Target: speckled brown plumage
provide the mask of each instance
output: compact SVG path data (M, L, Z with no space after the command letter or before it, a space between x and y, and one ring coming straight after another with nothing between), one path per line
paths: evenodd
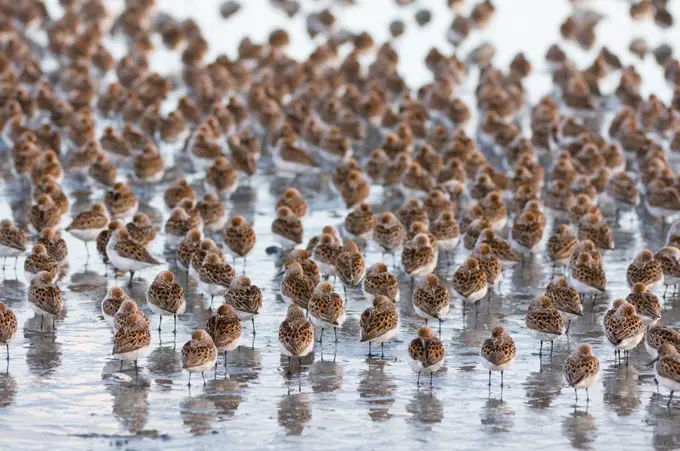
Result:
M541 295L537 300L532 303L525 318L525 323L528 328L537 332L542 333L560 335L565 332L565 325L559 312L555 307L551 299Z
M314 338L314 330L311 322L306 320L304 312L300 306L296 305L291 305L288 309L286 319L281 323L279 328L278 339L282 347L293 356L301 357L306 350L313 344Z
M29 222L35 230L39 232L46 228L53 228L58 226L61 219L62 213L59 208L50 197L46 195L42 195L37 200L36 204L31 207L29 214Z
M113 249L120 257L131 259L140 262L156 265L161 263L151 255L145 247L130 238L126 230L122 228L114 232L114 236L119 233L119 238L117 242L115 242Z
M18 251L26 251L26 236L25 232L17 227L15 227L11 220L5 219L0 222L0 245L2 245Z
M178 312L185 302L184 297L184 289L176 280L173 273L167 271L163 271L155 277L148 290L147 294L147 298L149 302L165 312L174 313Z
M285 274L281 283L281 291L282 295L293 303L298 305L306 309L315 287L313 281L305 276L299 263L290 260L285 267Z
M674 246L666 246L659 251L655 256L655 260L660 264L665 278L671 280L680 278L680 249Z
M43 230L40 235L40 237L37 242L45 247L48 255L57 262L62 262L68 257L68 249L65 240L61 236L58 230L48 228Z
M631 293L626 297L626 301L634 306L635 306L637 315L648 318L650 322L655 322L661 318L661 306L658 298L651 292L647 288L642 282L638 282L632 285ZM647 321L643 318L643 322Z
M176 256L178 263L185 268L189 268L193 254L199 249L202 239L202 235L199 229L191 229L189 232L177 247Z
M118 217L123 214L124 214L133 209L135 209L138 204L137 198L131 188L125 183L120 182L115 184L112 190L106 192L104 199L104 203L112 217Z
M572 315L583 316L583 308L579 294L575 288L568 285L566 280L562 277L557 277L546 286L545 296L551 299L556 309Z
M302 222L288 207L282 206L277 209L277 218L272 222L271 229L273 234L278 235L287 240L289 240L296 244L301 244L304 231Z
M631 286L637 282L641 282L647 285L658 283L663 280L663 270L661 264L655 260L654 255L649 249L643 249L636 257L632 263L628 266L626 274L628 285Z
M428 368L442 361L445 357L445 350L444 346L439 338L433 334L429 328L421 328L418 333L418 337L412 340L409 345L408 350L409 357L413 360L421 363L423 368Z
M669 343L677 349L680 350L680 331L670 326L665 326L657 325L651 327L647 332L645 340L647 348L650 348L658 352L664 343Z
M401 256L401 260L405 273L410 275L417 273L425 268L433 268L436 263L436 253L427 235L420 233L414 237L414 239L404 246Z
M481 269L477 260L473 258L468 258L463 265L454 272L452 282L453 289L463 297L467 297L474 293L483 290L487 283L486 273Z
M105 213L105 209L103 204L95 204L90 210L79 213L65 230L67 231L76 230L101 229L107 227L108 222L108 218Z
M244 218L238 216L231 219L230 223L225 228L223 232L223 236L225 243L233 253L241 257L248 255L255 245L256 240L256 236L255 232L250 225L246 222Z
M383 263L376 263L368 269L363 283L364 291L374 296L382 295L390 299L394 302L398 301L399 287L398 280L395 275L391 274Z
M53 316L59 315L63 304L63 296L60 288L52 283L52 276L46 272L38 274L31 283L28 289L27 296L29 303L33 304L41 310Z
M135 214L131 223L126 224L126 228L130 236L130 238L145 246L152 242L155 239L157 231L148 216L142 213Z
M446 287L441 284L439 278L433 274L429 274L425 279L424 283L414 289L412 299L413 306L421 310L426 314L434 318L441 319L441 312L444 311L448 312L448 308L450 301L450 294Z
M471 256L477 260L480 267L485 274L488 285L493 285L497 283L502 274L502 266L500 261L493 253L490 247L486 243L482 243L475 248L471 255Z
M604 268L594 261L590 254L584 252L580 254L576 262L572 267L570 271L571 278L583 284L603 292L605 291L607 282Z
M549 238L546 246L547 254L553 262L557 262L566 263L570 258L574 252L578 244L578 241L575 235L569 226L562 224L557 229L556 233Z
M490 247L494 255L502 261L514 263L521 260L520 256L513 250L507 241L497 235L490 229L485 229L480 234L477 241L477 244L485 243Z
M211 252L206 254L206 256L198 272L199 276L199 280L203 283L229 288L235 276L235 272L231 265L220 261L219 255Z
M361 342L373 341L384 335L390 331L398 327L399 319L399 315L394 302L390 299L384 296L376 296L372 307L370 307L363 312L360 319L361 335Z
M277 210L281 207L284 206L288 207L298 218L302 218L307 215L308 209L307 203L300 192L300 191L295 188L287 188L277 202L275 206Z
M381 247L384 252L394 252L400 249L406 237L406 230L403 224L391 213L385 213L380 218L373 232L373 240Z
M345 217L344 224L345 230L351 235L359 237L364 237L373 232L377 224L377 217L372 211L370 206L366 203L362 203Z
M566 358L564 364L564 373L567 383L572 387L576 388L580 384L584 383L586 379L596 376L600 370L600 364L598 359L592 353L592 348L588 345L580 344L578 348L577 352Z
M366 270L366 266L365 261L356 244L352 241L347 241L340 250L337 257L336 256L335 266L337 274L340 279L345 285L353 287L359 285L365 276Z
M50 274L54 280L58 273L58 265L56 261L48 255L45 247L41 244L37 243L33 248L31 253L24 262L24 272L34 275L44 271Z
M219 307L215 315L209 318L205 325L205 330L211 337L218 352L228 347L233 346L234 342L240 340L243 332L241 323L234 308L231 305L225 304Z
M225 303L233 306L238 312L242 312L248 314L257 314L262 307L262 293L259 287L255 285L252 285L250 279L244 276L239 276L234 279L230 288L225 295Z
M505 365L514 360L517 354L516 346L511 336L507 333L503 327L498 326L493 328L491 337L484 340L481 348L480 355L491 364L497 366Z
M636 308L631 304L625 302L618 307L614 313L605 317L604 322L605 335L611 344L618 347L624 340L644 333L644 326L640 318L636 314Z
M8 309L4 302L0 301L0 344L7 345L13 340L16 335L18 327L18 322L16 316L12 310Z
M583 240L587 239L592 241L599 248L607 250L614 249L614 243L612 231L606 223L600 220L598 216L594 214L588 214L579 220L578 237L579 240Z
M337 326L341 325L340 321L344 316L344 302L342 298L338 293L334 292L330 283L326 282L321 282L315 289L308 304L309 314L314 317L326 323L332 324Z
M143 314L135 314L128 317L118 328L114 336L114 346L112 354L123 354L139 350L147 347L151 345L151 335L148 320Z
M182 348L181 355L182 368L190 370L216 361L217 357L217 349L211 337L205 330L200 329L193 332L191 340L184 344Z
M123 227L122 223L116 220L110 222L107 229L101 231L98 235L96 239L96 247L98 252L102 258L105 264L107 264L109 260L106 251L107 244L114 231L119 229Z

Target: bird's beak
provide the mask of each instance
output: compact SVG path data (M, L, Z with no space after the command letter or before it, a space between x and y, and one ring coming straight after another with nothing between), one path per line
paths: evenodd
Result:
M656 358L647 364L646 366L651 366L659 360L659 359L658 355L657 358Z
M285 269L282 270L275 275L275 278L283 276L285 273Z

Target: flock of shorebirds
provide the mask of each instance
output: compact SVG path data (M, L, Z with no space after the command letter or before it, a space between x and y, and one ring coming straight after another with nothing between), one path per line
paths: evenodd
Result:
M424 60L433 80L412 93L398 72L399 55L390 41L378 46L368 33L342 34L330 9L308 16L309 33L326 37L304 62L286 55L289 36L279 28L262 44L243 38L236 59L223 55L207 62L208 44L196 22L154 13L154 0L127 0L125 10L111 22L103 1L62 1L63 15L52 18L39 0L30 0L7 6L9 17L0 20L0 129L11 160L12 177L30 185L32 204L28 216L0 222L0 257L18 259L26 254L23 267L30 307L53 327L66 299L57 283L69 253L61 229L88 245L94 241L100 258L118 272L133 274L163 264L149 251L155 240L163 240L179 267L217 307L214 316L181 348L182 366L190 374L216 369L218 357L237 348L249 319L253 334L264 296L245 274L257 234L244 217L227 215L227 201L242 181L268 169L293 179L278 200L270 231L284 257L280 294L290 305L278 333L281 354L298 360L312 351L316 336L343 327L348 288L360 288L370 305L360 317L361 342L381 345L397 336L399 326L400 279L411 278L413 310L425 323L407 349L413 371L431 376L445 364L445 346L428 324L446 320L454 296L475 307L501 285L503 273L541 252L567 277L556 276L526 311L526 329L543 345L568 334L571 322L583 315L584 296L597 296L608 288L602 252L615 248L610 227L621 210L644 209L665 221L680 215L680 182L670 162L680 149L680 62L668 55L662 59L664 77L676 89L668 106L656 95L640 96L641 75L604 46L589 66L581 70L557 44L550 47L545 59L553 74L553 91L528 108L523 85L533 66L520 52L506 70L492 66L483 47L464 59L432 49ZM616 299L604 319L605 336L619 357L643 342L654 359L656 381L672 393L680 388L680 331L659 323L663 299L653 293L680 283L680 224L673 224L661 251L643 250L629 265L626 276L631 292L626 299ZM101 304L102 316L114 331L113 356L136 364L152 347L149 318L122 288L112 287ZM341 227L326 226L321 234L303 242L308 204L295 182L310 175L329 175L332 194L348 211ZM146 293L151 313L174 320L185 312L185 289L170 270L157 273ZM518 356L514 341L503 327L495 327L481 349L481 362L488 371L502 374ZM585 342L564 363L564 376L571 388L588 390L596 381L601 366ZM457 11L447 38L456 45L489 23L496 9L488 0L475 4L469 15ZM158 34L166 48L181 50L181 81L153 72L148 65ZM161 229L139 210L138 194L168 182L163 198L171 212ZM457 95L457 88L472 73L480 74L475 94L480 121L475 138L464 131L471 117L470 108ZM598 21L589 14L573 14L560 31L586 47ZM103 198L85 211L70 212L70 199L61 186L65 179L91 190L91 199ZM374 213L368 195L377 188L401 193L406 199L398 210ZM19 323L11 310L0 301L0 341L9 351ZM128 54L116 61L103 42L107 32L125 38ZM166 163L188 160L192 179L167 180ZM368 267L364 259L366 247L392 257L393 273L383 261ZM449 258L460 246L470 253L463 264L448 272ZM598 82L612 75L621 79L614 93L602 93ZM528 112L531 133L525 137L518 121ZM452 274L453 294L434 272ZM46 32L46 46L40 46L32 37L37 30ZM186 93L167 111L169 96L179 90ZM360 151L369 138L377 143L366 156ZM236 275L236 259L243 260L243 275ZM547 213L554 218L554 231L547 229ZM646 2L661 10L664 1ZM345 295L334 290L338 278ZM595 119L609 117L607 128ZM46 60L59 68L48 72ZM454 11L463 2L449 1Z

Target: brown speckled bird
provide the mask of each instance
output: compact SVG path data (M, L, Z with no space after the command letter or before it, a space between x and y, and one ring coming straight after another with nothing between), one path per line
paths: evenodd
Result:
M7 308L7 306L4 302L0 301L0 345L5 345L6 349L6 357L8 361L10 360L9 344L15 337L17 332L18 326L17 318L12 310Z
M234 259L239 258L244 258L244 270L245 272L246 261L247 257L254 248L256 241L256 233L250 224L241 216L234 216L225 227L223 233L224 242L227 246L226 252L231 255Z
M425 319L426 326L429 320L438 321L440 329L442 320L448 315L450 307L450 294L447 288L441 284L440 279L434 274L429 274L425 277L425 281L413 291L412 301L415 312L420 317Z
M209 334L213 341L218 353L224 353L224 361L225 372L227 371L228 361L228 352L235 350L239 345L243 333L241 323L233 306L228 304L222 304L218 309L215 315L208 319L205 325L205 331Z
M474 258L468 258L461 267L456 270L453 275L452 284L454 290L464 303L463 307L465 312L465 304L470 303L474 304L477 310L478 306L478 301L485 297L488 291L488 285L486 273L481 268L478 261Z
M279 329L278 337L281 353L289 358L289 373L290 371L290 361L291 357L297 357L299 366L301 363L301 359L312 351L314 343L314 329L312 323L306 320L304 310L298 305L292 304L288 309L286 319L280 324Z
M670 407L674 392L680 389L680 354L676 348L676 347L669 343L665 343L660 347L658 359L656 359L655 372L656 379L659 384L670 390L670 396L667 405Z
M217 349L210 335L204 329L200 329L193 332L191 339L183 345L181 353L181 360L182 368L189 372L189 379L188 386L190 386L191 373L200 372L203 378L205 386L204 372L212 368L216 364L217 358Z
M329 328L334 330L335 340L337 343L337 329L341 328L346 318L343 299L337 293L333 291L333 286L327 282L321 282L316 286L311 297L308 305L310 320L315 327L321 328L319 343L322 343L322 339L324 330Z
M385 296L377 295L373 301L373 306L365 310L362 314L360 319L361 337L361 342L369 342L369 358L371 355L371 343L380 343L381 347L381 357L384 357L384 343L397 335L399 323L399 314L393 301Z
M664 277L662 265L654 257L654 253L648 249L643 249L636 257L627 269L626 276L629 287L632 287L636 282L643 282L649 291L664 284Z
M565 334L566 330L563 320L559 311L556 309L552 300L546 296L539 296L529 307L525 320L526 325L529 330L540 342L539 356L542 355L542 347L544 341L551 341L551 356L553 351L553 344L554 340Z
M303 225L299 217L295 215L289 207L285 206L277 207L276 215L277 216L272 223L271 228L272 233L276 242L282 247L285 252L302 243L303 236L304 232Z
M409 359L409 365L414 371L418 373L417 384L419 386L420 373L430 374L430 385L432 385L432 380L433 374L439 370L443 365L445 361L445 349L440 339L427 327L421 327L418 332L418 336L410 342L408 349Z
M565 359L564 366L564 375L567 382L574 390L576 400L578 400L577 390L583 387L586 391L587 400L589 400L588 392L588 388L595 384L599 376L600 366L599 360L593 354L591 346L587 344L580 344L576 352Z
M245 276L239 276L233 279L231 286L225 295L225 303L233 306L239 319L243 321L251 320L253 329L252 334L256 335L255 328L254 317L259 314L259 311L262 307L262 292L258 286L251 284L251 280Z
M483 342L480 352L482 358L481 363L489 372L489 381L488 385L491 386L491 375L492 371L500 371L501 375L501 387L503 387L503 380L504 372L515 360L517 353L516 346L512 338L502 326L497 326L492 329L491 336Z
M557 277L548 284L546 288L545 296L551 299L555 307L560 313L563 319L567 321L567 326L565 334L568 334L571 321L583 315L583 308L578 291L573 287L569 286L564 277Z

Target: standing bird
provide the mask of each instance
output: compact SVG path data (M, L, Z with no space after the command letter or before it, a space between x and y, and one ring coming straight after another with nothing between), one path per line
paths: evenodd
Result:
M280 197L275 206L277 210L281 207L288 207L295 215L295 216L302 219L307 215L308 209L307 203L299 190L295 188L287 188L281 197Z
M301 358L307 355L312 351L314 343L314 329L312 324L306 320L304 311L299 305L293 304L288 307L286 318L279 326L278 340L282 354L288 357L289 363L289 373L290 371L290 361L292 357L298 357L298 365L301 365Z
M613 314L605 315L604 322L605 335L609 341L615 348L615 354L618 354L620 359L620 351L623 350L626 358L626 365L628 365L628 357L629 351L635 348L642 340L644 336L644 325L641 319L637 316L635 306L627 302L615 303L618 306Z
M366 274L366 266L365 261L361 253L359 252L357 244L353 241L346 240L336 259L335 266L337 274L343 285L345 297L345 301L347 301L347 296L346 287L353 288L360 285Z
M631 264L627 268L626 276L629 287L632 287L635 283L640 282L644 283L648 290L652 291L656 288L664 285L664 275L661 263L655 259L654 253L648 249L644 249L639 253Z
M13 311L7 308L7 306L4 302L0 301L0 345L5 345L6 349L6 357L9 362L10 357L9 348L10 343L15 337L17 332L18 324L17 319Z
M588 388L595 384L599 376L600 368L599 360L593 354L591 346L587 344L580 344L576 353L569 356L564 363L564 374L566 381L574 390L575 396L575 400L578 401L578 397L577 390L582 388L586 390L587 402L589 401Z
M593 259L590 253L585 252L581 252L578 257L570 272L571 283L580 293L596 295L605 291L606 287L606 276L603 267Z
M578 241L575 234L569 226L565 224L562 224L558 226L555 234L548 239L546 247L547 253L550 259L553 263L553 273L556 266L566 266L568 263L578 244Z
M110 239L112 235L115 231L119 229L124 228L123 224L117 220L113 220L108 223L108 228L99 233L96 239L96 248L104 264L107 265L110 261L106 251L107 246Z
M389 253L393 255L401 249L406 236L406 229L402 223L391 213L387 212L380 217L373 232L373 239L381 249L383 253Z
M295 261L289 261L284 268L285 274L281 282L281 295L286 302L297 305L304 309L308 309L308 304L315 288L313 281L305 275L300 264Z
M122 371L124 361L134 361L136 374L138 370L137 362L139 358L145 357L149 353L151 344L151 335L148 320L141 312L127 316L121 323L114 336L114 341L113 356L121 360L120 370Z
M262 307L262 293L259 287L251 284L250 278L243 276L238 276L233 280L229 289L225 295L225 303L234 307L236 314L241 321L251 320L253 329L252 334L256 334L255 330L254 317L259 314L259 311Z
M368 357L372 356L371 351L371 343L379 343L381 346L381 357L384 357L384 343L395 337L398 333L399 321L399 315L394 302L390 299L381 295L377 295L373 301L373 306L368 308L362 313L360 321L361 335L361 342L369 342L369 352Z
M465 309L465 303L472 303L478 308L477 302L486 296L488 289L488 284L486 274L480 267L479 262L473 258L468 258L461 267L456 270L453 275L452 285L454 290L464 302L463 308Z
M276 214L277 216L272 223L271 228L272 233L276 242L283 248L284 252L294 248L302 243L304 229L301 220L286 206L282 206L277 208Z
M87 254L89 258L89 251L88 242L95 241L100 232L107 228L109 220L106 208L103 203L95 203L92 208L77 215L65 230L85 243Z
M27 294L28 301L32 309L36 314L41 316L41 329L42 331L44 317L52 318L53 322L53 331L56 324L56 318L61 311L63 304L63 296L60 288L53 283L53 278L51 274L44 271L40 273L31 281Z
M501 375L501 387L503 387L503 378L504 372L515 360L517 353L516 346L511 336L501 326L497 326L492 329L491 338L486 339L483 343L481 348L480 355L482 358L481 363L489 372L489 380L488 385L491 386L491 375L492 371L500 371Z
M670 390L670 396L667 405L670 407L674 392L680 390L680 355L675 347L669 343L664 343L660 348L658 357L652 362L656 363L654 369L656 380L664 387Z
M418 336L410 342L408 349L410 367L418 374L417 385L419 387L420 373L430 374L430 387L432 383L433 374L439 370L443 365L445 361L445 349L440 339L427 327L421 327L418 331Z
M192 333L191 339L182 346L181 359L182 368L189 372L189 376L188 387L192 386L190 382L192 373L200 372L205 386L205 379L204 372L212 368L216 365L217 357L217 349L213 340L209 334L204 329L198 329Z
M542 356L542 347L544 341L550 341L551 345L551 357L553 350L553 342L567 331L562 318L560 312L556 309L552 300L546 296L539 296L529 307L525 320L525 324L530 331L540 342L539 356Z
M112 265L120 271L130 271L130 284L132 284L134 273L153 266L159 265L161 263L153 257L144 246L131 239L126 229L122 228L115 231L110 238L107 244L106 253Z
M188 272L190 268L190 265L193 254L197 251L201 244L203 238L201 230L196 228L190 230L182 241L178 245L176 251L176 260L178 267Z
M149 307L153 313L159 315L159 324L158 331L161 332L162 316L174 316L174 326L173 333L176 334L176 323L177 315L185 313L186 304L183 287L177 282L173 273L166 270L160 272L154 279L147 292L147 298L149 303Z
M340 245L331 234L323 233L320 237L318 242L314 247L312 253L312 258L316 263L319 268L321 274L327 278L332 275L336 276L336 260L340 252Z
M427 234L423 233L418 233L411 242L405 245L401 255L402 265L406 274L413 276L422 277L434 271L437 265L437 261L435 249L431 244L430 240Z
M114 319L123 302L130 299L121 287L114 286L109 291L102 301L101 306L102 315L109 326L113 328L114 326Z
M652 292L648 290L644 283L640 282L636 282L632 287L631 293L626 297L626 301L635 306L637 315L639 316L645 326L650 327L655 326L661 317L661 306L658 298Z
M665 288L663 296L665 297L668 285L673 285L675 294L677 284L680 284L680 248L673 246L666 246L659 251L655 256L655 260L660 263L663 271Z
M678 349L680 349L680 331L670 326L663 326L657 325L657 326L650 327L645 335L645 347L647 351L653 358L657 358L661 346L665 343L669 343Z
M4 271L7 257L15 257L15 266L19 256L23 254L26 250L26 237L25 232L17 227L15 227L12 221L8 219L5 219L0 222L0 257L3 257L3 269Z
M426 326L429 320L438 321L440 329L442 320L448 315L450 307L450 295L448 290L440 282L439 278L434 274L429 274L425 277L425 281L413 291L412 301L415 312L420 317L425 319Z
M59 274L58 265L56 261L50 257L49 257L45 248L42 244L37 243L33 247L31 253L24 262L24 275L26 280L29 284L39 273L44 271L50 273L52 276L52 281L56 281Z
M334 329L336 344L337 342L337 329L343 326L346 316L342 298L334 291L332 285L327 282L321 282L316 286L308 304L308 308L311 322L316 327L321 328L321 333L319 343L322 343L324 329Z
M210 308L212 309L213 300L215 295L220 296L224 296L229 288L235 276L234 270L230 265L223 262L220 258L220 254L213 252L208 252L204 258L203 263L198 272L199 283L202 290L211 296L211 301Z
M583 308L579 294L575 288L568 285L566 280L562 277L557 277L547 285L545 295L552 300L555 307L560 313L563 319L567 321L567 326L565 334L568 334L571 321L583 315Z
M362 203L347 215L344 221L344 230L354 239L370 240L373 236L373 232L377 224L377 218L368 204Z
M227 358L228 352L235 350L239 346L243 332L241 323L234 308L228 304L222 304L218 309L215 315L208 319L205 325L205 331L209 334L213 341L218 353L224 353L224 359L225 373L227 369Z
M150 218L145 213L138 213L133 216L132 221L125 225L130 237L130 238L148 248L150 247L156 237L157 232Z
M319 283L320 279L320 272L317 264L311 258L310 252L304 249L297 249L292 251L286 256L286 260L284 264L290 261L297 261L301 266L305 275L313 281L315 285Z
M224 241L227 246L226 252L233 257L235 262L236 258L244 258L244 273L245 271L246 261L247 257L254 248L256 241L256 235L251 225L241 216L236 216L231 219L223 231L223 235Z
M489 288L498 288L503 278L502 266L501 262L493 253L490 247L485 243L481 243L475 247L471 255L474 258L478 261L479 265L484 272L486 276L487 283Z
M62 237L58 229L47 228L40 233L40 237L36 242L44 246L47 252L48 256L55 260L59 266L67 263L68 254L68 250L66 242ZM97 240L99 238L98 234Z
M363 284L362 289L365 298L372 304L376 297L381 295L387 297L396 303L400 297L399 281L396 276L389 272L386 265L382 262L378 262L368 268Z

